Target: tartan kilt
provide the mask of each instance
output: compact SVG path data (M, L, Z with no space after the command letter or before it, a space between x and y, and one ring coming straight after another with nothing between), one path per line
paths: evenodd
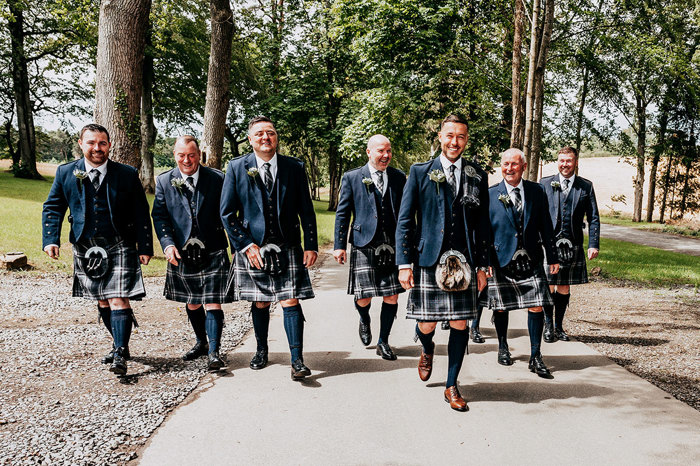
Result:
M197 273L190 270L181 259L177 267L168 262L163 296L168 300L191 304L220 304L232 302L234 298L226 293L228 275L230 264L226 248L209 254L207 261L207 266Z
M468 320L475 318L478 310L478 289L475 269L472 267L472 279L466 291L448 292L440 289L435 278L436 265L429 267L423 267L416 265L414 269L414 287L409 292L407 310L407 318L423 321Z
M401 293L405 291L398 280L398 269L395 267L390 273L379 273L376 267L372 265L374 247L365 247L361 248L352 246L350 260L350 269L347 293L354 296L356 300L365 298L391 296Z
M533 276L523 280L516 280L505 276L502 272L499 267L493 267L493 276L488 279L488 294L487 302L482 302L481 305L493 310L503 310L507 311L519 309L523 309L548 305L554 305L549 290L545 273L543 267L536 268Z
M256 302L272 302L290 299L309 299L315 296L312 288L309 274L303 263L303 252L300 246L289 247L282 247L282 251L287 254L288 268L284 273L274 276L268 274L251 266L244 252L236 251L226 289L227 294L232 294L235 301L241 300Z
M128 244L120 238L109 240L99 237L95 237L73 244L74 274L72 296L96 300L106 300L112 298L124 298L139 300L145 296L145 288L137 251L134 244ZM110 268L106 275L98 279L93 279L87 276L83 270L83 259L87 251L94 246L98 246L103 248L107 251Z
M574 261L570 266L564 267L560 267L558 274L553 275L549 274L548 265L545 258L545 272L547 276L548 283L551 285L569 285L584 284L589 282L587 273L586 258L586 251L582 245L573 245L574 255Z

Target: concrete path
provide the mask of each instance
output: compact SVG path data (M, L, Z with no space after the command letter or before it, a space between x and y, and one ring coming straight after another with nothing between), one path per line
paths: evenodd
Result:
M390 340L400 359L392 362L379 359L373 346L364 348L357 337L357 317L350 297L345 294L348 270L326 257L321 278L315 287L317 298L303 304L307 319L305 361L314 374L302 383L290 381L288 349L279 308L271 318L271 365L258 372L247 367L256 345L252 334L241 347L228 355L228 374L214 378L199 390L193 401L177 409L161 426L141 455L142 465L245 464L597 464L700 464L700 413L624 369L580 342L545 344L544 359L554 373L554 380L542 380L527 370L529 347L524 311L511 312L510 345L516 364L508 368L496 364L496 342L489 311L484 313L481 326L488 342L480 345L472 344L460 376L460 389L471 410L463 414L450 409L443 399L446 364L447 332L437 330L437 350L432 378L425 384L417 376L418 346L412 342L414 323L405 319L406 294L402 295L399 315ZM372 311L375 342L379 319L377 302Z
M695 256L700 256L700 238L696 238L684 237L667 233L657 232L610 224L601 224L601 237L630 242L637 244L649 246L665 250Z

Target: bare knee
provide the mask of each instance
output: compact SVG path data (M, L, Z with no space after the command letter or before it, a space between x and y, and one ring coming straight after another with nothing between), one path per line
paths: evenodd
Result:
M371 303L371 298L363 298L361 299L357 299L356 302L360 307L365 307Z
M543 311L543 307L531 307L533 308L528 308L528 311L531 312L535 313L539 313Z
M109 301L107 300L98 300L98 306L104 308L109 307Z
M383 302L388 303L386 304L391 304L393 305L398 303L398 294L395 295L383 297Z
M109 304L109 305L112 310L121 309L126 309L130 307L130 303L128 299L126 298L111 298L108 300Z
M280 302L283 307L287 307L296 306L299 304L299 300L297 299L289 299L287 300L283 300Z
M216 303L212 303L210 304L205 304L204 306L206 311L215 310L221 310L222 308L221 304Z
M452 320L454 321L450 321L450 327L457 330L466 330L467 326L467 321L465 320Z
M194 310L198 309L203 305L199 304L187 304L187 309L190 310Z
M570 290L570 286L568 285L558 285L557 288L557 292L564 295L569 294Z
M437 322L418 322L418 327L423 334L428 334L434 331L437 325Z
M257 309L263 309L269 307L271 303L269 302L256 302L254 303Z

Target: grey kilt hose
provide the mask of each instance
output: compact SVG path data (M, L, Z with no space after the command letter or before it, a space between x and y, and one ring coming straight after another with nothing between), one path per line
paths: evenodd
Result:
M356 300L365 298L391 296L401 293L405 291L398 280L398 269L395 267L387 273L382 273L373 264L374 248L370 247L358 248L353 246L351 250L349 278L347 293L354 296Z
M135 245L127 243L119 238L112 240L96 237L73 244L74 270L74 276L72 296L96 300L106 300L112 298L125 298L138 300L145 296L145 289L137 251ZM98 279L93 279L87 276L83 269L83 260L87 251L95 245L104 248L108 254L109 269L105 276Z
M168 300L190 304L220 304L232 302L234 297L226 293L230 264L226 249L209 253L207 265L202 271L190 271L181 259L177 267L168 262L164 292L163 296Z
M283 252L287 255L288 269L276 277L261 270L253 268L244 252L236 252L227 284L227 294L232 295L234 300L240 300L258 302L272 302L290 299L309 299L314 297L309 274L303 263L303 252L300 246L295 246L291 248L283 247Z
M493 277L488 279L488 301L481 304L493 310L503 310L507 311L519 309L538 307L546 305L554 305L549 290L545 273L543 267L535 267L535 274L527 279L521 280L517 280L506 277L498 267L493 267Z
M414 287L409 292L407 310L407 318L423 321L468 320L475 319L478 307L478 290L476 272L472 267L472 279L467 290L463 291L448 292L440 289L437 284L435 277L437 264L431 267L414 266Z
M549 274L549 269L545 258L545 270L548 282L551 285L569 285L584 284L589 282L587 273L586 258L586 251L582 245L573 245L574 260L571 265L565 267L561 265L558 274L553 275Z

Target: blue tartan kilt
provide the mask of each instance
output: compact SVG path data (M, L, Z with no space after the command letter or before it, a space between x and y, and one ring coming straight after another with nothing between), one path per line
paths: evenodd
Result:
M81 241L73 245L74 273L72 296L95 300L106 300L112 298L125 298L136 300L143 298L146 294L137 250L134 244L128 244L119 238L111 240L99 237L94 237L87 240ZM106 275L98 279L93 279L87 276L83 269L83 260L88 250L95 245L104 248L107 253L110 267Z
M574 257L574 262L569 266L565 267L561 267L558 273L554 275L549 274L548 265L545 258L545 272L547 276L547 280L550 285L569 285L584 284L589 282L587 273L586 260L586 251L582 245L573 245Z
M230 265L226 249L209 253L206 267L202 270L197 272L189 269L181 259L177 267L168 262L163 296L168 300L191 304L220 304L232 302L234 297L225 293Z
M468 320L475 318L478 308L478 289L475 269L472 267L472 279L466 291L447 292L439 288L435 276L437 264L431 267L423 267L416 265L414 269L414 287L409 292L407 310L407 318L423 321Z
M387 273L381 273L373 265L373 255L374 248L370 247L357 248L353 246L351 250L350 261L350 269L347 293L354 296L356 300L365 298L391 296L401 293L405 291L398 280L398 270L395 266L393 270Z
M312 287L308 271L303 264L303 252L300 246L283 247L282 251L287 254L288 269L280 275L274 276L252 267L245 253L239 251L235 253L226 289L227 294L232 294L235 301L239 300L255 302L272 302L290 299L309 299L315 296Z
M487 301L481 303L483 307L487 307L492 310L502 310L506 311L536 307L553 304L549 290L545 273L543 267L536 267L534 275L524 280L518 280L510 278L504 275L498 266L493 268L494 275L488 279L488 288Z

